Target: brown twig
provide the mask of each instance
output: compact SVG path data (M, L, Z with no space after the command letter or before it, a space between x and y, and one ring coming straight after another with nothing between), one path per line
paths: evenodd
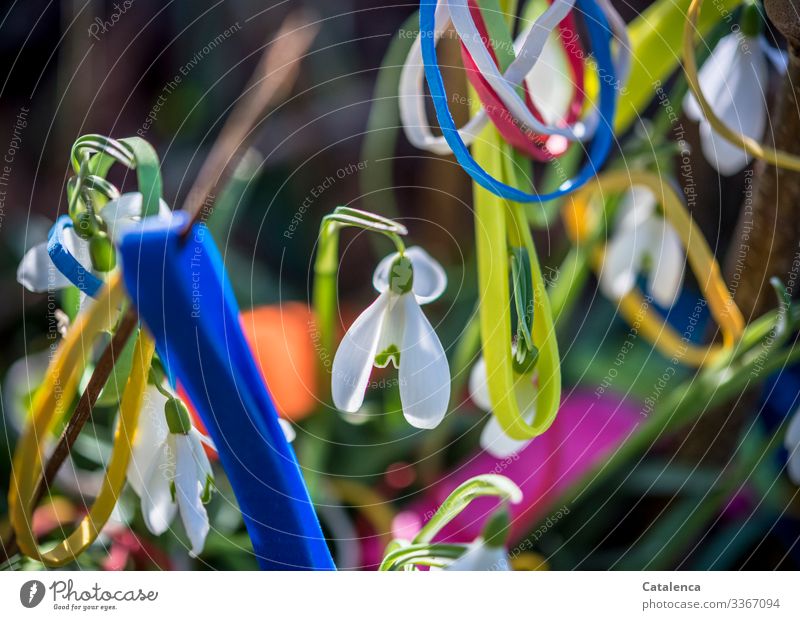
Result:
M72 447L85 424L89 419L96 403L112 372L118 358L134 331L138 323L138 317L136 311L130 307L123 316L115 333L98 360L90 379L76 406L75 410L61 436L45 467L43 475L39 480L33 500L33 505L37 505L43 494L50 486L54 479L57 472L70 453Z
M115 333L99 358L91 377L76 406L75 410L45 466L43 473L38 482L31 504L31 512L35 509L45 492L49 488L62 464L71 453L71 449L85 424L91 416L100 394L108 381L120 354L138 324L138 316L133 308L129 308L123 316ZM18 551L15 536L12 530L2 550L5 556L0 558L0 563L4 562Z
M214 205L207 205L206 200L214 195L214 188L236 168L233 164L249 146L255 134L254 129L269 105L283 97L290 91L297 77L301 60L308 50L318 31L318 25L302 9L289 15L271 44L267 47L246 88L223 127L203 165L183 205L183 210L189 214L189 222L183 232L185 236L195 223L207 219Z

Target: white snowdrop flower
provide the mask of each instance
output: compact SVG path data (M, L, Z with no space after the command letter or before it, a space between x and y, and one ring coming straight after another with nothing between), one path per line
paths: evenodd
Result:
M17 269L17 281L30 291L39 293L63 289L71 285L70 280L60 272L52 261L48 252L48 242L46 240L30 248L25 254ZM140 221L142 195L136 191L122 195L104 206L100 212L103 220L106 224L109 237L114 241L126 227ZM72 227L67 227L62 232L62 241L64 246L88 273L94 273L92 266L88 241L80 237ZM162 200L160 204L159 217L169 217L171 212L167 204Z
M214 482L213 473L203 444L213 447L210 440L193 427L187 409L176 397L168 398L153 386L149 386L145 394L137 431L134 439L133 452L127 475L128 481L141 500L141 509L146 526L156 536L168 530L178 511L191 545L191 555L196 556L202 551L209 528L208 516L204 504L209 501Z
M756 140L762 140L765 131L768 114L766 94L768 85L768 61L773 63L779 71L786 70L782 54L768 45L763 37L758 35L748 36L743 31L725 36L718 43L698 73L699 84L715 115L734 131ZM728 176L738 173L751 162L752 156L717 134L706 120L696 98L690 90L683 102L684 111L689 118L700 123L700 135L702 151L708 162L722 175Z
M666 219L657 213L655 197L647 187L634 186L623 196L619 205L614 234L606 248L599 280L601 291L612 300L619 300L635 287L638 274L646 268L648 272L648 292L661 306L670 307L677 298L682 285L685 260L685 253L678 233Z
M438 425L446 414L450 393L450 369L439 338L419 306L439 298L446 286L446 276L442 266L419 247L410 247L402 255L395 253L383 259L374 272L373 285L381 295L356 320L345 335L335 355L332 371L332 397L337 409L352 413L361 408L373 365L383 368L390 362L399 370L399 385L402 408L407 421L415 427L429 429Z
M480 437L480 444L481 448L496 458L506 458L517 453L525 447L531 440L518 440L510 438L505 432L495 416L491 415L482 430ZM481 356L471 370L468 385L470 397L476 406L485 411L489 412L493 409L489 393L487 369L485 359ZM536 414L537 389L531 376L516 376L514 392L522 417L526 423L531 424Z

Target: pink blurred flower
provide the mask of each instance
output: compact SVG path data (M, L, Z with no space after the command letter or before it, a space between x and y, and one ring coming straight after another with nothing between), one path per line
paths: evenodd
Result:
M569 507L553 505L557 498L616 450L631 434L642 418L637 408L632 404L607 393L599 397L590 392L574 392L565 399L555 421L549 430L512 456L497 459L484 451L478 452L444 476L426 492L422 499L398 514L393 523L395 537L410 539L457 486L473 476L490 473L503 474L517 484L523 492L523 502L510 506L512 522L510 541L516 541L527 535L538 522ZM456 542L468 542L478 537L487 518L499 503L495 498L481 498L474 501L443 530L438 539Z

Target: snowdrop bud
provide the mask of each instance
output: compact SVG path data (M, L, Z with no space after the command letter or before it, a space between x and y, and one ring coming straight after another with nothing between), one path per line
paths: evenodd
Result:
M740 22L740 27L743 34L748 37L755 37L762 33L763 27L763 21L758 7L754 4L748 4L743 10Z
M510 526L510 515L506 505L498 510L487 520L482 533L482 537L485 542L485 546L491 548L505 548L508 539Z
M102 272L107 272L113 270L116 265L116 250L113 244L107 235L101 231L92 236L89 242L89 246L91 261L95 270Z
M408 257L401 255L395 260L390 268L389 277L389 282L390 290L394 293L400 295L408 293L412 291L413 283L413 267L411 261Z
M85 210L76 215L74 228L77 235L83 239L88 240L99 230L99 223L97 217L92 213L87 210Z
M170 433L187 435L192 428L188 410L184 403L179 398L171 397L165 404L165 414L167 423Z

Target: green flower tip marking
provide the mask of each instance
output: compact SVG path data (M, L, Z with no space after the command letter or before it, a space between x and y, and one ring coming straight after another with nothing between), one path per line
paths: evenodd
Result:
M750 3L743 8L740 20L740 27L743 34L748 37L756 37L762 33L764 25L762 17L760 13L758 5L755 3Z
M396 344L391 344L383 351L377 354L375 358L375 365L380 368L385 368L388 364L391 361L395 368L399 368L401 353Z
M98 271L103 272L108 272L113 270L116 265L116 252L113 244L106 233L99 231L90 238L89 245L90 255L93 267Z
M500 509L495 512L487 521L484 527L482 534L486 546L492 548L505 548L509 535L511 521L509 510L504 504Z
M410 259L401 254L394 262L391 267L389 277L390 290L397 295L403 295L412 291L413 283L413 267Z

